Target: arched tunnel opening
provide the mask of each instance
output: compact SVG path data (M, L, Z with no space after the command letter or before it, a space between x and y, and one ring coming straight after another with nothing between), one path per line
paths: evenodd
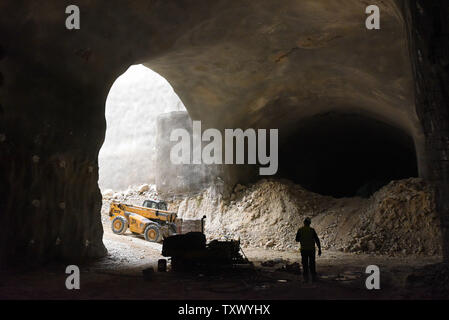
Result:
M332 112L308 118L298 123L296 127L280 146L279 155L279 167L278 176L291 180L316 193L336 197L351 197L355 196L368 197L391 181L401 179L418 176L417 159L413 139L403 130L388 124L360 114L342 113Z
M105 114L107 126L104 142L98 156L99 164L99 186L102 191L109 189L114 191L125 190L129 187L141 184L155 184L156 156L158 147L156 141L158 116L174 112L185 112L184 105L165 78L144 65L132 65L123 74L118 77L110 89L105 104Z

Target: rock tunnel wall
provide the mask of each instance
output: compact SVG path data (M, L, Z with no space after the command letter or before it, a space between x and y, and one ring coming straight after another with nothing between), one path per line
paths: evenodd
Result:
M104 139L106 126L104 106L108 92L113 83L130 65L140 63L173 47L175 40L184 32L204 20L213 6L205 5L206 1L182 1L174 2L148 1L122 2L99 1L93 4L89 1L77 1L82 13L82 29L69 31L65 27L65 8L72 3L65 1L48 1L39 4L33 1L0 2L2 41L1 45L2 57L0 69L2 75L0 119L0 177L1 183L0 222L7 227L0 237L0 263L2 267L18 262L42 263L50 259L63 258L69 260L103 256L107 252L101 240L103 232L100 219L101 195L98 186L98 154ZM187 14L186 7L191 5L191 13Z
M283 128L287 137L299 119L342 108L361 110L404 130L411 135L416 145L420 176L433 179L438 185L437 197L443 230L447 230L449 213L448 123L447 34L447 4L443 1L416 0L399 7L406 18L406 29L392 1L374 1L382 10L382 30L371 34L364 28L365 4L357 0L324 1L311 0L261 1L156 1L77 1L81 11L81 30L64 29L66 1L18 1L0 2L2 38L0 68L1 75L0 150L1 226L8 226L0 236L0 261L3 266L19 259L38 262L59 257L71 259L105 255L100 218L101 196L98 187L98 153L105 136L105 101L112 82L132 64L143 63L166 78L181 98L193 120L202 120L206 126L219 128ZM231 185L246 175L245 171L230 167L223 180ZM449 243L446 232L444 246L448 258Z
M440 215L443 237L445 258L449 260L449 118L449 35L449 24L447 20L449 13L449 3L443 0L429 1L419 0L415 1L404 1L401 5L407 26L410 52L415 82L416 110L426 135L425 144L428 172L428 178L436 184L437 188L436 194L437 204L437 210Z

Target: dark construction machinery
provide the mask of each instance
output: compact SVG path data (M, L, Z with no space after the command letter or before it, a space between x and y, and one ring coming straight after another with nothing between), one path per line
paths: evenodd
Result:
M162 255L165 257L171 257L171 265L173 271L189 271L193 270L206 269L210 270L215 269L253 266L248 260L241 249L239 240L227 240L225 241L213 240L206 244L206 238L204 234L204 224L201 232L191 232L184 234L175 235L165 238L163 242ZM203 222L205 217L202 218Z

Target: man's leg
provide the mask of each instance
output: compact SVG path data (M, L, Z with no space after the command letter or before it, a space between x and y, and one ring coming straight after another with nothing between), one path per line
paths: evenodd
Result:
M308 281L309 277L309 258L307 253L305 250L301 250L302 263L303 269L303 276L305 281Z
M312 276L312 281L316 281L316 262L315 264L316 254L314 249L313 251L311 251L309 258L310 267L310 271Z

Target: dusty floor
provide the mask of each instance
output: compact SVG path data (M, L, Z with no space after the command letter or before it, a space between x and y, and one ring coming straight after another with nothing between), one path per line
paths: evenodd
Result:
M299 254L294 251L278 251L266 249L244 249L244 253L255 264L255 270L240 270L210 274L193 273L189 274L168 272L164 273L153 272L146 280L142 275L142 270L152 266L156 272L157 261L161 258L161 245L147 242L143 238L127 233L122 236L111 233L108 217L103 216L104 232L104 242L110 254L102 260L81 265L80 290L66 290L65 285L65 265L53 264L37 270L3 274L0 281L0 299L7 299L379 299L448 298L432 291L431 287L412 287L405 282L408 275L426 265L440 262L442 257L390 257L325 251L317 260L320 281L316 283L303 283L301 275L281 270L283 265L299 261ZM373 264L379 266L381 271L381 289L370 291L365 288L366 267ZM262 266L261 262L271 261L270 266Z

